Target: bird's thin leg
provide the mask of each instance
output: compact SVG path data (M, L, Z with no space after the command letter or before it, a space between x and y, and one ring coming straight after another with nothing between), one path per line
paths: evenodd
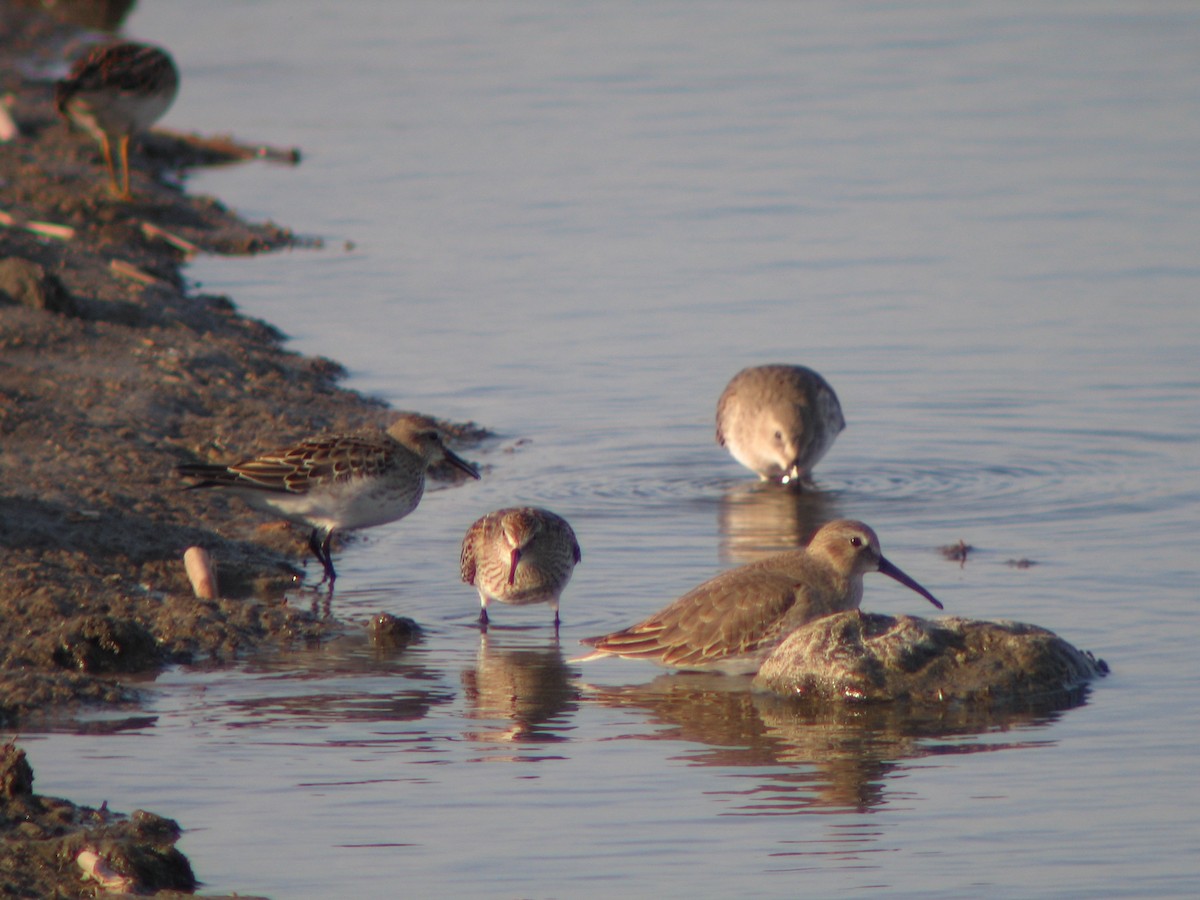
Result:
M486 604L481 605L480 614L478 618L478 622L482 631L486 632L488 628L489 619L486 607Z
M129 152L129 148L131 137L128 133L120 137L119 144L120 159L123 177L123 188L120 194L121 198L127 200L132 198L130 187Z
M309 545L310 549L319 562L324 566L325 560L319 539L318 538L318 529L313 529L310 534L309 541Z
M553 620L555 636L557 637L559 633L560 623L560 619L558 606L555 604L554 611L554 620Z
M321 544L321 548L323 555L323 562L329 586L329 592L332 595L336 574L332 561L331 549L330 546L333 533L332 528L326 535Z
M120 187L115 170L111 142L108 133L101 131L100 136L102 152L108 174L109 174L111 191L115 195L120 196Z
M325 574L319 584L329 583L331 593L336 576L331 557L330 546L332 531L326 534L324 540L319 540L319 529L312 529L309 540L309 546L317 560L321 563Z

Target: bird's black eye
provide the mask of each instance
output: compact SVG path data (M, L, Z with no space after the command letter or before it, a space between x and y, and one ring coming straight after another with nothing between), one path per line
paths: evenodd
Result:
M776 431L774 434L774 439L777 441L782 442L783 436L781 431Z
M856 536L849 539L852 546L857 548L862 546L863 542L861 537Z

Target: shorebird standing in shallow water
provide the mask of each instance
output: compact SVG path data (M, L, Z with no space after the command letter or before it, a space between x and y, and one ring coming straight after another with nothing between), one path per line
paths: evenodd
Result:
M60 113L89 132L100 142L110 178L112 193L123 199L130 200L129 145L132 134L147 129L163 115L174 100L179 84L178 72L170 56L159 48L132 42L125 42L94 48L74 63L67 78L55 84L55 104ZM123 180L118 181L113 155L113 142L117 145Z
M515 507L494 511L480 518L468 530L463 540L461 554L461 574L463 582L474 585L478 589L481 605L479 623L486 628L489 620L487 606L492 600L515 605L550 603L553 607L555 629L559 626L559 599L581 558L580 547L571 526L561 517L547 510L534 507Z
M786 484L807 479L813 466L823 457L845 425L839 402L833 390L819 374L803 366L777 364L746 368L733 377L719 398L716 417L716 439L740 463L758 474L762 480L775 480Z
M820 528L806 548L786 552L724 572L688 592L663 610L624 630L581 641L595 648L593 653L571 662L580 662L609 655L643 659L672 668L742 674L755 673L770 652L799 627L818 618L861 606L864 573L875 571L888 575L926 598L940 610L943 606L932 594L882 556L878 539L872 528L855 520L835 520Z
M367 528L398 520L415 510L423 494L426 469L444 460L478 480L479 470L446 448L437 428L423 427L420 420L402 419L390 426L387 433L338 434L321 436L229 466L203 464L179 465L178 470L182 476L199 480L191 488L215 487L230 490L254 507L312 528L308 544L324 569L324 579L332 590L336 577L330 547L333 531Z

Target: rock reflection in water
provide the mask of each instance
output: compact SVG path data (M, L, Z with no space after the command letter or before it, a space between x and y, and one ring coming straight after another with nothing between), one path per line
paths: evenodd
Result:
M745 786L710 794L728 801L727 815L780 815L825 810L867 811L895 799L898 790L890 784L917 761L943 755L999 751L1051 745L1051 740L980 740L981 736L1047 726L1058 718L1061 711L1082 701L1082 695L1063 696L1017 710L979 710L960 705L917 709L903 704L808 704L749 691L750 678L681 673L664 675L641 687L593 688L595 701L614 707L635 707L647 710L664 730L642 739L686 741L699 745L674 757L698 765L731 768L730 778L746 780Z
M802 491L769 482L740 482L726 489L720 500L719 521L722 555L730 561L741 564L804 545L820 526L839 516L836 502L831 495L815 491Z
M567 664L556 638L541 646L512 643L506 647L504 642L514 640L493 629L482 635L475 667L462 670L462 681L468 706L465 716L474 720L494 720L507 723L501 728L475 730L465 733L469 739L486 742L524 742L550 743L567 740L568 721L578 707L578 690L569 682L574 673ZM530 760L535 757L523 756L505 758Z

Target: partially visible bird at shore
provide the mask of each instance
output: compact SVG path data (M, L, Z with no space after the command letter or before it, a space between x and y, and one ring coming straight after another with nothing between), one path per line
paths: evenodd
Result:
M494 511L480 518L468 530L463 540L460 560L462 581L478 588L481 605L479 623L485 627L489 621L487 606L492 601L515 605L550 603L554 611L554 625L558 628L560 597L582 556L574 531L565 519L550 511L534 507L514 507Z
M743 369L732 378L719 398L716 416L716 439L740 463L758 474L762 480L780 481L784 484L807 481L813 467L823 457L845 425L839 401L830 385L815 371L799 365L774 364Z
M55 105L62 115L89 132L100 142L114 195L125 200L131 199L129 163L129 144L133 134L147 129L165 113L175 98L179 84L179 76L173 60L164 50L131 41L95 47L73 63L67 78L55 84ZM118 152L122 176L119 182L112 152L114 142Z
M877 571L901 582L940 609L943 605L923 587L882 556L876 532L860 521L835 519L818 530L806 548L785 552L721 573L688 592L666 608L627 629L581 641L596 649L573 663L609 656L643 659L672 668L742 674L755 673L772 650L796 629L818 618L861 606L864 573Z
M424 492L426 469L444 460L477 480L480 476L477 468L447 448L438 429L425 427L421 421L404 417L383 432L323 435L231 465L191 464L178 466L181 476L198 480L190 489L215 487L231 491L253 507L311 527L309 546L324 568L324 579L332 589L336 576L330 549L333 532L373 527L403 518L416 508Z

